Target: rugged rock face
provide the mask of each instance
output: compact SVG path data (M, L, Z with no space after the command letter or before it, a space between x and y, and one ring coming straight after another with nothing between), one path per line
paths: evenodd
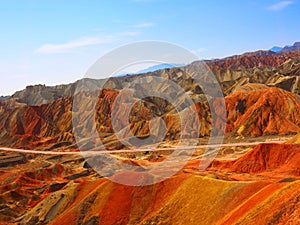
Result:
M294 58L290 58L286 57L288 58L282 60L276 65L271 65L273 64L261 66L255 64L248 66L244 64L239 60L227 60L211 65L213 73L218 77L225 95L232 93L238 88L243 85L250 83L257 83L264 84L270 87L278 87L291 92L295 93L299 95L299 85L300 87L299 78L299 70L300 66L299 61L299 57ZM242 63L242 66L235 66L234 62L235 63Z
M71 99L67 98L62 98L49 104L45 104L40 106L36 106L20 105L11 107L11 103L3 102L0 108L0 128L1 126L0 141L1 145L32 148L37 147L42 144L47 145L64 142L68 142L72 141L72 136L70 132L72 128L71 113Z
M266 134L287 134L300 132L300 104L299 97L289 92L276 88L266 88L260 85L248 85L226 97L226 102L228 114L228 120L227 132L232 132L237 135L242 136L260 136Z
M269 88L265 85L257 84L249 84L240 87L232 94L224 98L227 109L227 124L226 133L236 136L257 136L277 134L291 134L300 132L300 105L299 96L275 87ZM72 146L76 148L73 134L72 107L72 98L61 98L48 104L44 104L40 106L31 106L18 103L10 100L0 103L0 125L1 129L0 140L0 145L24 148L61 148L65 146ZM119 137L127 137L128 132L132 132L136 137L146 137L150 136L149 124L152 119L161 118L166 125L166 133L165 140L178 140L186 131L189 136L193 135L188 127L182 130L181 118L191 117L194 115L187 115L188 110L177 111L165 100L158 98L147 98L141 101L137 101L133 106L124 104L117 108L116 114L125 116L128 112L129 118L130 130L126 129L126 121L117 120L120 128L118 132ZM123 148L116 137L112 126L111 111L119 91L105 89L99 94L97 104L93 105L92 96L85 95L84 103L73 108L73 112L76 117L76 127L82 135L90 135L91 124L95 123L99 136L109 148ZM210 109L206 101L199 101L194 104L201 124L198 136L202 137L210 135L212 122L218 127L226 118L222 113L218 113L217 98L213 104L215 106L216 120L212 121ZM90 148L95 147L95 140L91 137ZM153 130L162 130L158 127L152 127Z
M48 162L40 160L36 162L31 160L35 156L28 157L28 155L22 155L22 163L10 164L5 167L1 167L0 178L1 176L0 191L0 221L3 222L15 219L29 208L33 207L46 197L51 193L58 191L67 184L68 180L66 180L61 176L64 169L62 165ZM13 153L6 156L0 156L0 161L5 161L9 155L12 157Z

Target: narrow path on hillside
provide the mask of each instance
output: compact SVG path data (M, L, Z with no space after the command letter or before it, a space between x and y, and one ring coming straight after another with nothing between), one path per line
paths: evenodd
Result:
M190 146L183 146L167 148L144 148L128 150L113 150L109 151L105 149L101 150L98 149L86 151L59 152L51 151L45 151L33 150L19 149L3 147L0 147L0 151L11 152L15 152L31 154L57 155L70 155L79 154L85 156L104 154L119 153L126 153L143 152L147 151L151 152L162 151L171 151L188 150L192 150L208 148L228 147L249 146L255 146L259 144L266 144L275 143L280 144L286 142L284 141L273 141L269 142L255 142L249 143L245 142L237 143L229 143L218 145L212 145Z

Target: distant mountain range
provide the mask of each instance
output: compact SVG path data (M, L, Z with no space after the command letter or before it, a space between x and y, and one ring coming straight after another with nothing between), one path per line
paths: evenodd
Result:
M270 51L277 52L281 52L279 51L286 52L298 50L300 50L300 42L295 42L292 46L288 45L284 47L281 47L275 46L270 49Z
M144 73L152 72L163 69L172 68L183 66L185 65L183 64L172 64L162 63L164 64L160 64L152 66L142 70L138 71L137 74Z
M270 51L277 52L281 51L283 48L281 47L275 46L271 48Z
M184 66L184 64L175 64L161 63L163 64L159 64L152 66L149 67L138 71L133 73L131 72L125 72L127 71L119 73L116 75L113 76L115 77L119 77L129 75L141 74L150 72L154 72L155 71L164 69L173 68L177 67Z

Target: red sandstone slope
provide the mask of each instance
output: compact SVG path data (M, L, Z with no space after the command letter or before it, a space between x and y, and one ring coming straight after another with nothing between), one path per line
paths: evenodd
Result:
M260 144L252 150L241 157L235 160L231 161L214 161L210 167L219 171L224 171L237 173L258 174L264 174L268 176L289 177L289 176L300 177L300 144L269 144Z
M93 173L81 177L79 176L66 177L70 172L75 174L81 171L79 164L71 160L70 156L65 156L69 158L40 158L34 161L33 165L21 165L7 173L0 169L1 204L0 219L3 224L30 224L67 224L71 225L82 224L101 224L105 225L126 224L187 224L191 225L232 224L251 224L255 225L274 224L282 225L286 224L297 225L300 209L299 199L300 193L300 185L299 181L288 180L280 182L259 179L251 182L237 181L226 181L180 172L173 177L158 184L142 187L130 187L114 183L104 178L99 178ZM252 157L258 162L266 162L267 168L278 167L286 177L290 177L290 171L281 169L298 159L299 155L293 153L292 148L288 149L289 145L271 145L266 147L259 146L236 162L241 163ZM52 165L40 170L38 166L43 167L53 160L60 161L61 165ZM127 174L127 179L136 178L134 174ZM232 166L232 170L238 174L238 167ZM280 157L285 149L288 153ZM264 171L264 165L258 171ZM299 152L299 144L295 152ZM295 166L299 169L299 165L294 163ZM250 170L257 171L250 166Z
M42 144L47 146L51 144L63 142L68 142L72 141L72 136L70 132L72 127L71 114L71 100L68 98L62 98L53 102L39 106L30 106L26 105L16 106L13 107L5 102L0 105L0 125L1 129L0 138L0 144L2 145L26 148L33 148Z
M273 222L272 224L284 224L288 220L293 225L297 225L299 205L295 202L300 194L300 181L275 183L270 181L240 182L236 181L224 181L180 172L175 176L158 184L142 187L130 187L114 183L104 178L98 178L94 176L78 177L71 181L62 178L61 166L59 172L53 175L55 179L51 177L43 180L38 176L27 173L19 174L18 179L22 177L27 179L25 192L21 192L20 188L21 182L12 182L11 190L13 193L0 196L8 201L14 201L20 206L15 208L16 217L8 218L13 212L6 210L8 213L6 217L1 217L2 221L18 221L22 224L70 224L101 224L105 225L126 224L189 224L193 225L230 224L235 224L239 221L243 221L243 224L252 224L261 225ZM42 187L52 183L54 188L56 180L66 182L56 189L48 188L37 197L37 193L45 189ZM128 179L135 176L129 174ZM22 198L30 200L22 202ZM17 216L20 211L23 216ZM9 178L1 177L5 180ZM19 194L24 194L21 198ZM23 208L19 207L24 204Z
M275 87L271 88L260 88L262 87L248 91L246 88L235 92L225 98L228 113L227 126L227 133L232 132L235 134L243 136L260 136L266 134L287 134L300 132L300 101L298 96L294 94Z

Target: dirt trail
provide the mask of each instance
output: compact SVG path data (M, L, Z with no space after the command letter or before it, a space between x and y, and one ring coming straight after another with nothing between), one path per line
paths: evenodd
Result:
M45 151L33 150L19 149L3 147L0 147L0 151L13 152L25 153L32 154L57 155L71 155L78 154L86 156L103 154L118 153L129 153L151 151L155 152L156 151L167 151L186 150L190 150L207 148L226 147L247 146L255 146L259 144L267 144L276 143L280 144L286 142L284 141L273 141L269 142L253 142L249 143L245 142L237 143L230 143L218 145L212 145L190 146L183 146L167 148L144 148L129 150L113 150L107 151L109 150L82 151L84 152L76 151L65 152Z

